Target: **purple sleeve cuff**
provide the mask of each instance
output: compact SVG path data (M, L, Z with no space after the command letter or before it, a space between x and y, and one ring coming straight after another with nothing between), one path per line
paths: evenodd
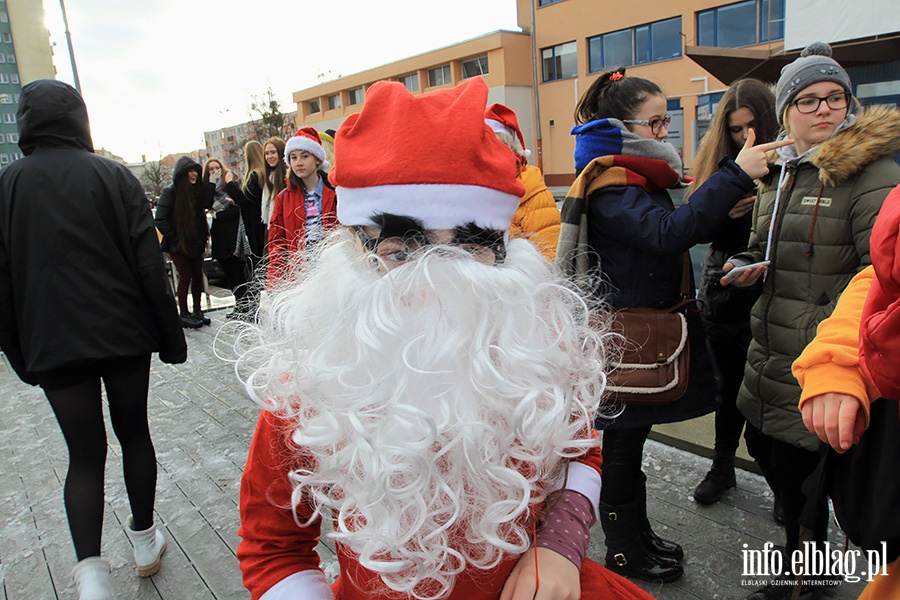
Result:
M575 491L567 489L562 491L560 498L548 513L543 516L536 538L535 546L550 549L567 558L580 570L587 553L590 541L590 529L594 522L591 502L583 495Z

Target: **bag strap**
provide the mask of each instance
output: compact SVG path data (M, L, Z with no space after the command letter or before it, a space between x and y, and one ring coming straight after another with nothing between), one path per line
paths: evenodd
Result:
M674 305L664 310L664 312L675 312L687 306L696 302L696 299L691 297L690 283L691 265L689 253L687 250L683 255L683 261L681 282L680 291L680 301Z

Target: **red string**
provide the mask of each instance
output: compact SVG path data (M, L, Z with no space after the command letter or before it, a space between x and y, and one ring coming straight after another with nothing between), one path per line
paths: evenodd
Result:
M532 524L533 544L534 552L535 574L535 595L539 589L540 583L539 577L537 545L536 544L536 523L537 519L532 518Z

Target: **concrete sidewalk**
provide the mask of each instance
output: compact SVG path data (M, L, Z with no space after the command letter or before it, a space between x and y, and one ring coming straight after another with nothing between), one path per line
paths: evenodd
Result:
M123 529L129 510L122 480L120 448L112 431L108 430L107 507L102 548L112 563L113 586L118 598L146 600L247 599L236 560L239 484L258 410L246 395L234 373L233 365L219 358L228 355L235 333L219 310L209 313L214 325L187 332L190 354L187 364L172 366L153 360L149 412L159 464L157 519L170 543L160 573L150 579L139 579L134 572L130 546ZM0 540L0 599L75 599L70 573L75 560L65 519L62 489L67 459L61 432L40 389L21 384L11 372L0 369ZM713 507L701 507L692 500L691 493L708 468L708 461L684 450L649 441L644 458L648 481L650 517L659 534L683 543L686 555L685 576L674 584L644 585L656 598L672 600L744 598L751 588L742 586L742 548L762 549L764 542L782 543L782 534L770 518L772 499L761 476L740 470L737 487ZM863 584L845 584L829 592L831 598L855 599ZM599 526L594 528L590 557L603 562L603 536ZM333 549L324 544L320 549L328 575L336 573ZM833 531L831 539L842 543L844 537Z

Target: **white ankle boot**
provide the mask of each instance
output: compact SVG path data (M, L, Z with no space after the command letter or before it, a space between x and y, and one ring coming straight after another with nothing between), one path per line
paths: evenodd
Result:
M134 556L139 577L148 577L158 572L160 568L161 558L167 546L166 541L162 533L158 531L155 523L149 528L143 531L133 531L133 517L129 516L126 523L126 532L134 547Z
M81 561L74 567L72 574L75 581L79 596L79 600L113 600L109 577L109 562L106 558L98 557L91 557Z

